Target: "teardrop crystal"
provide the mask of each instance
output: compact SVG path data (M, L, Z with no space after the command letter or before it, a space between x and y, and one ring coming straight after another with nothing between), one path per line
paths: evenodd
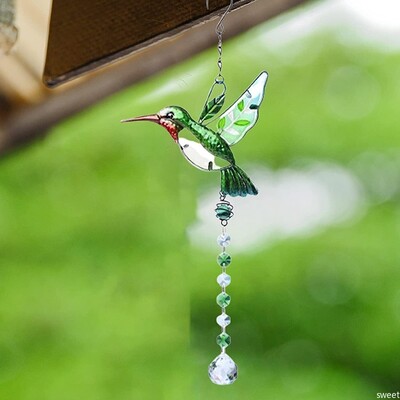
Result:
M238 370L237 366L230 356L225 353L221 353L210 363L208 371L210 380L215 384L220 385L227 385L231 384L236 381L237 377Z

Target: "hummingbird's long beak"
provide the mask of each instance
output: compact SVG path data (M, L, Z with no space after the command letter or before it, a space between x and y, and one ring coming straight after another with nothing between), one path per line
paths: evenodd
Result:
M119 121L122 123L140 121L149 121L157 123L161 122L160 121L160 117L156 114L151 114L153 115L149 115L132 118L127 119Z

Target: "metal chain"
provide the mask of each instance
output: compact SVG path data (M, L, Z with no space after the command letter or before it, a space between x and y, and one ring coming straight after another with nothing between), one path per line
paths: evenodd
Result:
M218 56L217 64L219 71L218 75L215 79L215 83L219 84L223 84L224 82L224 78L222 74L223 64L222 60L223 50L222 46L223 44L223 35L225 27L223 23L226 17L231 10L233 6L235 0L231 0L230 4L221 17L217 25L216 26L215 31L218 39L218 43L217 47L219 58Z
M215 28L215 32L217 36L218 40L217 48L218 52L218 57L217 61L218 73L214 80L207 97L205 103L206 105L209 101L216 85L222 85L223 87L221 95L224 95L226 91L226 86L223 74L222 75L223 65L223 35L225 27L223 23L226 17L233 7L234 3L234 0L230 0L230 4L221 17ZM209 10L209 0L206 0L206 6Z

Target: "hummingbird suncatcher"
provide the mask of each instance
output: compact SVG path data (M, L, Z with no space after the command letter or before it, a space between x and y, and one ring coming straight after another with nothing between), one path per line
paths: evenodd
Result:
M240 141L256 123L258 119L259 108L263 99L268 76L264 70L232 106L227 109L218 119L217 130L212 130L205 121L211 119L221 110L225 97L225 93L206 103L198 121L194 120L184 108L177 106L169 106L154 114L122 120L121 122L150 121L158 124L165 128L176 143L185 157L193 166L206 171L221 171L221 194L233 196L257 195L258 191L248 176L236 163L231 147ZM194 135L198 142L192 141L180 136L182 129L186 129Z
M223 21L234 5L234 0L230 0L230 4L220 19L215 29L218 39L218 58L217 65L219 71L210 89L202 111L197 121L191 117L187 110L179 106L168 106L157 113L123 120L120 122L151 121L166 129L188 162L197 168L206 171L220 171L221 179L219 198L215 210L215 215L221 225L222 232L217 238L217 243L220 248L220 252L216 260L222 271L216 280L221 289L220 293L215 297L221 313L216 317L216 323L221 327L221 332L216 338L216 343L220 348L220 354L212 360L208 367L208 375L212 383L219 385L230 385L238 379L238 367L234 361L227 353L226 349L231 343L231 338L226 329L231 322L231 318L227 313L227 308L230 304L232 298L227 292L227 288L231 283L231 277L226 271L232 261L231 255L226 251L232 239L227 232L227 225L233 215L233 205L226 199L227 195L244 197L248 195L257 195L258 191L248 176L236 163L231 147L238 143L257 122L259 113L259 108L263 99L268 77L267 72L263 71L239 98L236 102L220 115L216 124L216 129L210 129L209 124L214 121L224 105L226 89L226 85L222 72L222 37L224 29ZM197 141L190 140L183 136L188 131ZM217 87L220 94L214 98L213 92ZM206 0L207 9L210 1Z

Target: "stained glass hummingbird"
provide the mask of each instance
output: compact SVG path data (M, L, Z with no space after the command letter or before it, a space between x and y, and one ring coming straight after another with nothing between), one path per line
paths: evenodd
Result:
M149 121L154 122L165 128L176 143L187 160L194 166L202 170L211 171L221 171L221 194L235 196L257 195L258 191L246 173L236 164L235 159L230 147L238 143L257 122L259 108L263 99L268 76L264 70L232 106L227 109L219 118L216 131L209 128L205 122L215 116L221 109L224 103L225 93L206 103L198 121L194 120L184 108L177 106L170 106L163 109L156 114L142 116L123 120L120 122ZM179 134L185 128L195 136L198 142L186 139Z

